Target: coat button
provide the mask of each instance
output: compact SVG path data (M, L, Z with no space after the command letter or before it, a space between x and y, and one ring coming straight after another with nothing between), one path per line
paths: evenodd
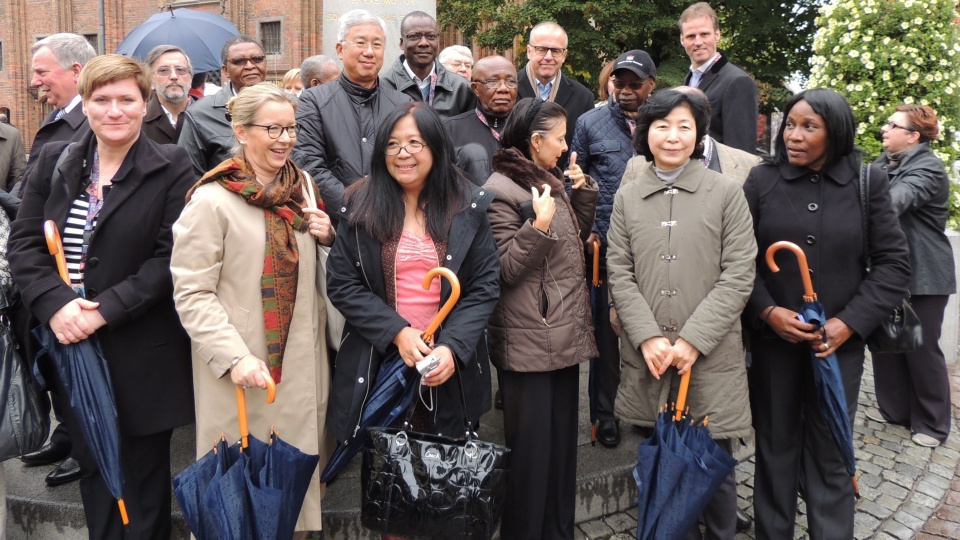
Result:
M341 213L346 213L347 210L346 207L341 207L341 210L340 208Z
M482 191L479 191L479 195L482 195L480 196L484 195L484 191L480 190Z
M807 245L811 246L815 244L816 240L815 236L813 235L808 235L805 240Z
M356 267L360 267L360 262L358 261L354 263L356 264L355 265Z
M476 208L477 206L477 204L476 203L472 203L471 206L471 208Z
M810 203L807 207L810 212L816 212L818 209L818 204L814 203Z
M446 260L450 261L451 259L452 261L452 255L446 255Z
M818 174L814 174L810 177L810 181L813 183L817 183L820 179L820 177Z
M95 268L97 267L99 263L99 259L96 257L92 257L87 261L87 265L91 268Z
M97 290L93 288L86 288L85 292L88 299L90 299L94 298L97 294Z
M358 378L358 383L363 384L365 379L363 377L359 377L361 378Z

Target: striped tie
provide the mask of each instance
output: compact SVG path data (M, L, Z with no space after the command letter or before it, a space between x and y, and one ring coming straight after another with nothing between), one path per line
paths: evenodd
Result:
M62 118L66 115L66 110L62 108L61 108L57 110L57 111L54 118L54 121L60 120Z

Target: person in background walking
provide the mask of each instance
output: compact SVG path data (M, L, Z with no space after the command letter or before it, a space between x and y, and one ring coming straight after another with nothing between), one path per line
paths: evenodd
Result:
M912 271L909 287L912 305L922 324L923 344L918 350L902 353L872 353L878 410L867 410L867 417L874 421L900 424L911 430L913 443L921 446L935 447L947 440L950 430L952 413L949 378L945 359L939 343L945 308L950 294L956 293L956 279L952 249L944 231L949 212L950 183L944 163L930 149L930 142L937 139L939 128L936 112L928 106L903 104L898 106L881 130L884 152L876 162L886 170L890 179L890 195L908 244Z

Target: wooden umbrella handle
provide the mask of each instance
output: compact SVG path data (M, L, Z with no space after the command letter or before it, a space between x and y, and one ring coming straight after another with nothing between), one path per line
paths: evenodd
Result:
M452 310L459 299L461 291L460 283L455 273L447 268L439 267L430 270L426 275L423 281L422 286L424 290L429 290L435 276L445 276L450 283L451 289L451 295L427 327L422 336L424 342L430 344L433 340L434 335L439 328L442 322Z
M71 283L66 265L65 257L59 232L56 223L51 220L46 220L43 225L45 238L49 253L54 256L59 275L69 286Z
M242 448L246 449L249 445L248 439L249 432L245 394L245 388L237 384L236 390L239 424ZM276 384L268 372L262 372L266 382L267 398L266 403L274 403L276 396Z
M593 253L593 272L592 283L594 287L599 287L603 282L600 278L600 244L599 240L594 240L593 244L594 248Z
M817 296L814 289L810 275L809 268L806 256L802 249L797 245L791 242L785 241L779 241L769 246L765 256L768 267L775 273L780 270L774 259L775 253L782 249L786 249L792 252L796 255L800 269L800 274L804 289L804 293L803 298L805 302L812 302L817 300Z
M683 416L683 412L686 406L687 397L692 369L691 369L681 377L681 381L676 404L675 420L680 421Z

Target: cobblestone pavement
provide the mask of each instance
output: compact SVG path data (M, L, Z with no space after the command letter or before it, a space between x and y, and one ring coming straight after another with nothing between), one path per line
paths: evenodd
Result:
M879 423L866 419L865 410L876 405L872 367L868 358L859 398L859 409L854 430L859 483L861 494L855 518L855 538L883 540L960 540L960 435L957 427L960 423L960 367L956 363L949 366L955 422L950 436L946 443L935 449L924 448L911 443L909 430L903 427ZM636 538L637 508L633 507L627 511L579 524L576 533L577 540L632 540ZM737 466L739 504L752 517L753 458ZM806 538L806 518L802 502L798 511L795 539ZM749 532L737 534L737 540L754 540L753 528Z

